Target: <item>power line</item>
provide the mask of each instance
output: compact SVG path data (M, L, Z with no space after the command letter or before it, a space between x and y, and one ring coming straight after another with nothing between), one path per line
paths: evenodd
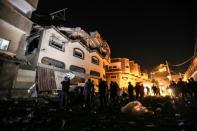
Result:
M188 59L184 61L179 64L168 64L171 66L178 67L182 66L191 61L194 57L193 55L192 57L191 57Z
M177 67L183 66L184 65L189 62L196 56L197 50L197 38L195 43L194 50L194 55L186 60L182 62L179 64L170 64L170 66Z
M196 40L194 52L194 57L196 55L197 49L197 37Z

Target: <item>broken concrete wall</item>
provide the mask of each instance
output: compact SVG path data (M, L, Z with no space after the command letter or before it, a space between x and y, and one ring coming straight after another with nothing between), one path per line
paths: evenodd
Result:
M11 97L11 91L12 87L13 87L17 72L19 66L16 63L2 60L0 60L0 96L3 97L3 96L7 97Z

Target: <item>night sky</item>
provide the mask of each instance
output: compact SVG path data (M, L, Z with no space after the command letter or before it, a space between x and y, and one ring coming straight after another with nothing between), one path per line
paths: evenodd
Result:
M161 63L165 63L165 60L173 64L177 64L189 58L193 55L195 42L195 37L197 33L197 17L195 8L196 4L187 2L187 0L175 2L165 0L164 2L148 2L141 0L132 0L132 2L121 0L110 2L88 0L79 2L77 0L73 1L69 0L62 0L63 2L57 0L53 1L45 0L40 0L37 10L33 16L33 21L42 25L49 24L45 15L64 8L68 8L66 11L66 16L67 22L63 25L70 27L81 27L88 32L97 30L108 43L111 49L111 57L125 57L135 61L140 64L143 69L151 69ZM40 14L39 18L36 14Z

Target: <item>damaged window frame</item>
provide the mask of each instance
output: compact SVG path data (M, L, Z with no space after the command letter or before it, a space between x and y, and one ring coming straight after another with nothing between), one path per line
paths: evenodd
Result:
M64 42L58 39L60 38L56 37L54 34L50 36L49 40L49 44L50 46L59 50L63 52L65 52L65 42ZM60 44L60 42L61 42L61 43Z
M94 64L99 65L99 60L96 56L92 56L91 62Z
M47 65L53 66L58 68L65 69L65 65L64 62L60 61L47 57L43 57L41 60L41 63Z
M38 50L38 48L40 41L40 36L41 38L40 33L40 31L39 31L35 33L34 33L27 38L27 46L25 48L25 55L31 55L37 48Z
M84 56L84 52L79 48L74 48L73 51L73 56L74 56L83 60L85 59Z
M100 72L92 70L90 70L90 75L100 77L101 73L100 75Z
M87 73L86 72L85 68L74 65L71 65L69 69L72 71L83 73Z
M111 75L110 78L115 79L118 77L115 75Z

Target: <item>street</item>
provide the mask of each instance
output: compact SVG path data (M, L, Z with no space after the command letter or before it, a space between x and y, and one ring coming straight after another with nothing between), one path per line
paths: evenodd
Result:
M78 130L82 131L93 130L119 130L123 131L134 130L182 130L180 131L189 130L197 130L197 103L194 99L193 101L189 100L185 101L177 100L173 100L169 97L158 97L148 96L139 101L141 101L142 105L146 107L150 111L153 113L138 114L126 113L122 113L120 109L123 106L129 101L127 100L121 100L119 104L113 106L108 105L104 110L100 110L99 108L94 111L89 111L82 107L78 105L73 105L71 112L62 110L59 107L57 101L47 98L38 98L37 101L29 99L1 99L0 110L1 126L0 124L1 130L8 130L25 131L36 130L40 131L47 130Z

